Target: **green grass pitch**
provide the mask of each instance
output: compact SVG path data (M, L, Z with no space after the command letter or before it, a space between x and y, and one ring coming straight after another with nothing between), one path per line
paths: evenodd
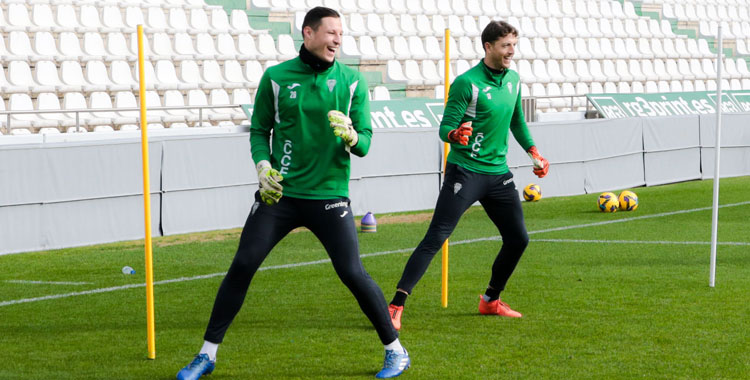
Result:
M750 236L748 226L750 177L721 179L719 240L716 288L708 287L709 269L712 181L702 181L635 189L641 202L637 211L605 214L596 209L597 194L551 198L523 205L531 242L502 298L525 316L519 320L477 315L477 302L489 279L489 268L500 246L495 229L479 206L467 211L451 239L449 307L440 307L440 254L407 302L400 339L412 356L412 366L401 379L745 379L750 375L750 302ZM155 239L156 360L147 360L145 297L142 242L128 242L54 251L0 256L0 379L172 379L200 347L216 291L237 247L238 229ZM382 347L374 331L328 262L281 268L282 264L307 263L328 258L320 244L308 231L292 233L271 253L252 283L245 304L219 349L217 369L208 379L372 379L382 364ZM363 257L363 264L390 300L407 258L425 232L430 218L413 212L396 223L380 223L376 234L359 234L362 254L397 252ZM134 266L138 273L128 276L119 272L124 265Z

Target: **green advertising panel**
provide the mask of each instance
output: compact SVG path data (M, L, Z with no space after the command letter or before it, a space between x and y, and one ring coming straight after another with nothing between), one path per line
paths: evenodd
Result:
M588 99L602 116L608 118L645 117L662 116L710 114L716 112L716 92L676 92L674 93L661 93L645 94L641 93L619 94L590 94L586 95ZM722 93L722 112L729 113L750 112L750 91L727 91Z
M371 101L370 104L372 127L385 129L394 128L423 128L438 127L443 113L444 105L442 100L417 98L404 99L385 101ZM242 105L241 107L249 119L251 119L252 113L252 105Z

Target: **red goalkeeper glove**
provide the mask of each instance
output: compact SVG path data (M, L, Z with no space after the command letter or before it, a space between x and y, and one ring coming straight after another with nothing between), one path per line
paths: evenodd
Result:
M461 124L458 129L451 130L448 134L448 138L451 142L460 144L465 146L468 145L469 136L471 136L473 128L471 126L472 122L471 121Z
M533 163L533 170L534 174L541 178L547 175L549 168L549 162L543 157L539 153L536 146L532 146L527 152Z

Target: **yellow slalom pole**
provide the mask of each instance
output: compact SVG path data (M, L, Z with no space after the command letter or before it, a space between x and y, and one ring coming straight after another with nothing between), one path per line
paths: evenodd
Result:
M148 359L155 359L156 355L155 350L155 327L154 308L153 285L153 263L151 231L150 181L148 139L147 130L145 81L144 64L143 35L143 25L137 25L138 53L139 87L141 143L142 153L143 175L143 190L145 222L145 266L146 286L147 320Z
M448 304L448 286L449 252L449 241L447 238L442 247L442 263L441 286L441 303L442 307L447 308ZM450 30L446 28L445 31L444 41L445 45L445 55L444 59L445 69L444 100L444 106L447 102L450 84L450 62L449 45ZM450 147L448 143L444 143L443 170L443 177L445 174L445 170L447 163L447 156L450 150Z

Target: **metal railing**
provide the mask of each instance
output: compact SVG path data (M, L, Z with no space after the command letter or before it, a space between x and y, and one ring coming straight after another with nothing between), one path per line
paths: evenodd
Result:
M540 99L569 99L568 107L572 110L576 108L575 99L580 98L586 98L586 95L553 95L549 96L531 96L522 98L522 106L525 118L527 122L532 122L536 121L536 110L539 108L538 105ZM586 113L588 114L590 102L586 101ZM549 106L548 108L558 108Z
M0 115L5 115L5 133L10 134L13 128L12 123L12 115L27 114L66 114L75 113L75 127L79 132L82 128L81 123L81 113L114 112L122 113L125 112L139 112L141 108L135 107L128 108L94 108L80 109L24 110L0 110ZM204 109L215 109L238 108L241 110L240 105L207 105L203 106L170 106L148 107L148 111L186 110L198 109L198 125L203 125L204 119ZM123 115L116 116L126 118L130 117L134 118L140 124L140 115L131 116ZM107 116L98 117L94 115L93 119L103 118L105 119L112 118ZM55 128L59 129L61 126L59 125L47 128ZM184 115L168 115L171 116L186 116ZM163 115L155 115L158 117Z

